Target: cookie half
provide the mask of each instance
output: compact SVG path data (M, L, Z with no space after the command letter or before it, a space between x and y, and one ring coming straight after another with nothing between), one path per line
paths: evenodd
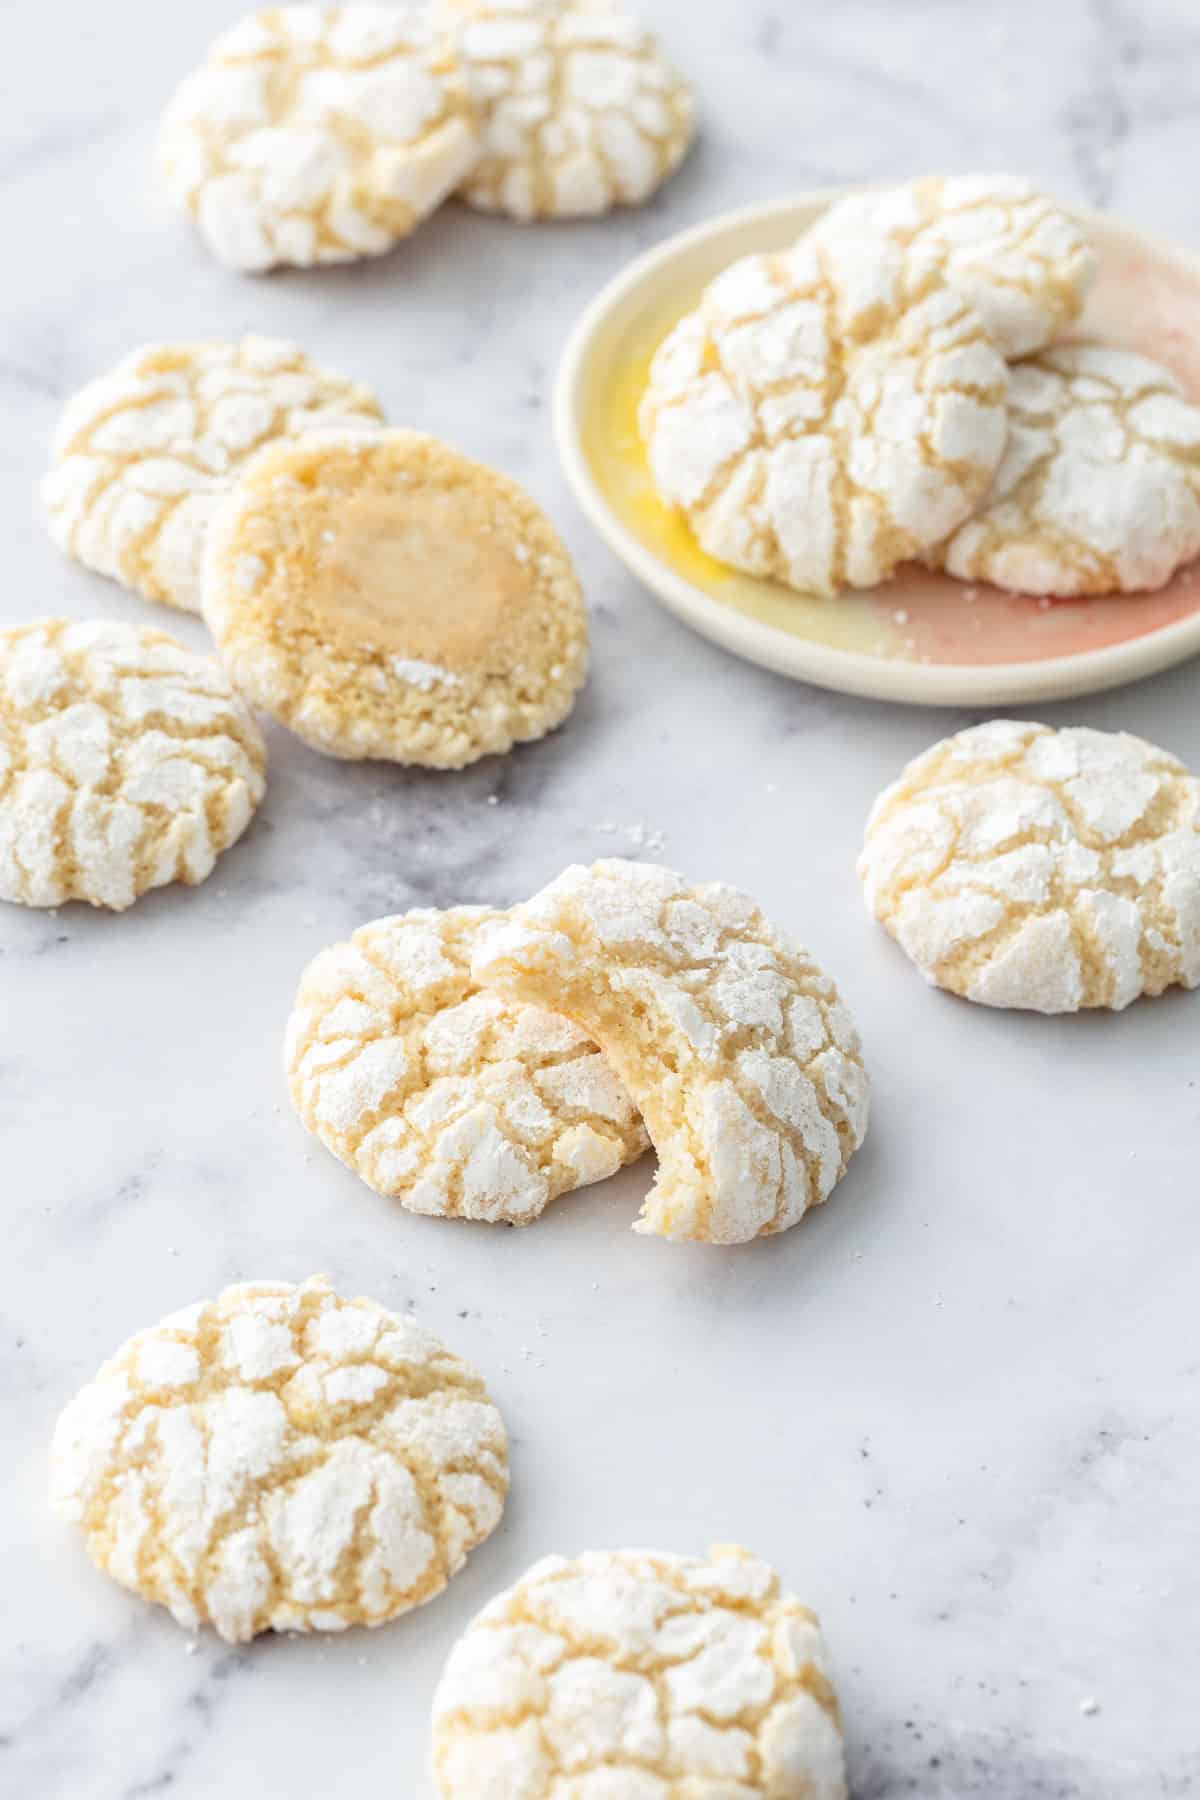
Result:
M299 1286L265 1282L228 1287L216 1300L187 1308L129 1340L64 1410L53 1437L52 1503L59 1515L81 1527L92 1561L120 1584L165 1607L186 1627L210 1624L230 1643L267 1631L339 1631L354 1625L377 1626L435 1597L500 1519L508 1484L506 1429L478 1373L413 1322L365 1299L343 1300L317 1277Z
M1001 720L974 727L935 745L911 763L873 807L858 867L868 906L931 983L983 1004L1061 1014L1092 1006L1122 1010L1141 994L1156 995L1171 985L1200 986L1200 782L1170 754L1131 735Z
M1200 555L1200 411L1169 372L1139 354L1083 342L1049 350L1012 368L1008 405L1008 446L987 499L945 545L928 554L926 560L958 577L1032 594L1066 597L1159 589L1184 565Z
M214 43L203 66L183 84L167 110L160 135L159 164L168 193L193 219L207 247L222 263L246 271L342 262L383 253L408 234L455 189L479 156L480 126L476 105L453 43L417 5L298 5L269 7L250 15Z
M810 236L783 254L744 257L718 276L661 345L654 359L638 417L654 483L663 501L682 512L703 550L725 564L820 597L879 584L903 561L944 540L983 498L1005 448L1008 371L970 303L942 280L935 266L884 242L838 237L825 244Z
M0 899L47 908L75 899L119 912L150 889L177 881L195 885L210 875L218 856L242 835L264 793L266 753L260 734L223 670L156 630L119 623L48 619L0 633Z
M603 1178L642 1155L649 1142L636 1109L604 1058L577 1027L553 1012L508 1002L478 987L470 975L470 955L483 929L503 917L485 908L464 907L443 912L423 910L375 921L317 957L305 972L287 1029L286 1059L291 1098L307 1129L377 1192L396 1198L413 1212L519 1225L533 1221L558 1195Z
M1045 347L1076 321L1100 263L1083 227L1070 213L1023 178L999 173L952 177L928 177L885 191L853 195L834 205L814 226L813 237L829 243L836 239L880 243L930 262L970 301L997 347L1007 358L1020 358Z
M580 218L645 203L680 165L695 135L695 106L692 92L639 19L617 0L440 0L436 15L454 34L485 116L482 154L460 191L473 206L523 220Z
M817 1618L783 1589L776 1571L743 1550L719 1546L702 1558L635 1550L546 1557L481 1612L452 1651L434 1697L432 1758L434 1781L441 1800L509 1800L513 1796L561 1794L575 1800L673 1800L688 1795L770 1800L845 1800L847 1793L839 1712Z
M83 564L154 601L198 614L206 533L215 508L245 462L266 442L316 429L369 428L383 417L378 401L367 388L317 365L294 343L249 336L237 342L206 341L153 344L130 355L107 374L88 384L68 403L55 438L52 469L42 486L53 541Z
M858 1034L834 986L804 950L775 931L752 900L723 884L693 887L669 869L614 859L568 869L494 931L484 932L473 962L474 977L509 1000L559 1008L599 1044L641 1113L659 1157L659 1173L636 1229L672 1238L732 1244L786 1229L827 1198L865 1135L869 1099Z
M269 446L248 466L212 524L205 572L204 613L225 665L244 692L311 745L329 755L455 768L545 734L567 717L587 671L587 612L569 554L546 516L516 483L420 433L393 431L361 436L321 434Z

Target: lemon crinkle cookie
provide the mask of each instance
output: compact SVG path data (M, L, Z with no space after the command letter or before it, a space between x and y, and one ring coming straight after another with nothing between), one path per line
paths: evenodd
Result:
M568 1020L539 1008L508 1003L470 979L470 954L482 928L501 917L485 908L464 907L442 912L422 910L373 922L316 958L303 977L287 1030L286 1057L291 1096L305 1126L376 1191L400 1199L411 1212L515 1224L529 1223L556 1197L580 1185L604 1179L643 1153L649 1140L629 1097L596 1047Z
M530 902L513 910L506 924L482 933L472 966L476 978L511 1000L559 1008L597 1041L641 1112L659 1158L659 1174L636 1229L669 1237L733 1244L786 1229L827 1198L865 1134L869 1100L858 1035L835 987L804 951L772 928L752 900L723 884L692 887L669 869L614 859L568 869Z
M1024 178L997 173L952 177L927 177L890 190L852 195L834 205L814 226L814 236L829 243L838 238L870 244L872 239L933 264L971 303L1003 355L1014 359L1045 347L1077 319L1099 263L1081 223Z
M266 447L246 470L214 520L207 554L204 611L224 662L243 691L309 743L329 755L454 768L545 734L566 717L587 671L587 612L569 555L551 524L518 484L469 460L429 436L396 431L369 435L319 435Z
M479 155L480 121L464 70L449 38L416 5L303 5L268 7L250 15L215 42L204 64L179 90L163 120L158 157L168 192L192 216L212 254L231 267L258 272L280 264L307 266L381 254L411 232L462 180Z
M1040 595L1075 596L1158 589L1200 552L1200 408L1190 402L1172 374L1137 353L1082 342L1046 351L1011 370L1008 446L990 492L975 514L926 559L956 576Z
M461 189L470 204L521 219L582 217L646 201L682 162L696 129L692 91L666 61L655 39L618 0L439 0L438 17L454 32L485 113L483 154Z
M807 238L783 254L744 257L718 276L657 350L641 405L640 425L655 486L664 502L682 511L704 551L724 563L820 596L877 585L902 561L947 538L982 498L1001 458L1005 439L1006 367L969 303L928 265L890 245L836 238L825 244Z
M368 428L383 415L371 391L313 363L295 344L249 336L237 342L202 341L154 344L131 354L107 374L88 384L68 404L56 435L53 467L42 488L54 542L82 563L150 599L192 612L200 612L203 549L213 510L243 463L266 442L317 428Z
M841 1724L818 1620L787 1592L770 1566L737 1548L717 1547L704 1558L635 1550L546 1557L481 1612L452 1651L434 1698L432 1763L441 1800L507 1800L563 1795L564 1800L717 1800L846 1800Z
M168 1609L186 1627L209 1623L227 1640L240 1643L267 1629L332 1631L381 1624L437 1595L501 1517L508 1482L506 1429L478 1373L415 1324L366 1299L343 1300L319 1277L298 1285L262 1282L228 1288L214 1301L191 1306L132 1338L69 1403L55 1428L51 1500L58 1514L80 1526L94 1563L118 1582Z
M868 905L931 983L983 1004L1061 1014L1089 1007L1124 1008L1141 994L1157 995L1170 985L1200 986L1200 783L1170 754L1130 735L997 720L959 733L919 756L875 803L858 866Z
M178 880L195 885L210 875L219 854L242 836L265 789L265 747L249 713L222 670L157 630L116 623L50 619L0 632L0 898L42 908L77 900L121 911L147 890Z

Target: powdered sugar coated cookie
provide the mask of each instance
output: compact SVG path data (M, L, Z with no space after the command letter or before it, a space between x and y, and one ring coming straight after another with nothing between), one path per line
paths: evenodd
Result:
M773 1569L744 1551L720 1546L701 1558L631 1550L546 1557L482 1611L452 1651L434 1698L433 1774L441 1800L498 1800L554 1794L575 1800L678 1800L709 1795L777 1800L845 1800L846 1787L839 1715L817 1618L783 1589Z
M878 240L935 262L946 279L969 299L997 347L1007 358L1021 357L1045 347L1078 317L1099 262L1080 222L1022 177L984 174L945 178L929 177L890 190L853 195L836 204L818 221L813 234L822 239Z
M577 1027L553 1012L508 1003L470 979L470 953L482 929L501 917L485 908L464 907L442 912L423 910L375 921L317 957L304 974L287 1032L286 1058L292 1099L307 1128L376 1191L398 1198L412 1212L516 1224L529 1223L557 1196L586 1183L602 1180L643 1153L649 1142L634 1106L603 1057Z
M0 633L0 898L42 908L79 900L120 911L149 889L178 880L194 885L209 876L218 855L241 836L264 792L265 748L249 713L221 669L155 630L116 623L49 619Z
M64 1410L54 1435L52 1501L59 1515L79 1525L96 1566L192 1628L207 1622L232 1643L269 1629L339 1631L353 1625L376 1626L436 1596L500 1519L508 1482L506 1432L479 1374L414 1323L367 1300L342 1301L321 1278L297 1286L263 1282L227 1288L215 1301L192 1306L132 1338Z
M462 67L450 41L416 5L301 5L268 7L249 16L215 42L203 67L183 84L164 118L158 155L168 192L193 218L211 252L229 266L255 272L280 264L307 266L381 254L414 229L462 180L479 154L479 117Z
M868 905L930 982L983 1004L1058 1013L1089 1007L1125 1008L1141 994L1158 994L1171 985L1200 986L1200 784L1175 758L1138 738L1081 728L1060 729L1005 720L974 727L940 743L913 762L873 808L858 868Z
M665 60L656 40L618 0L440 0L438 15L453 31L485 111L484 154L461 188L470 204L521 219L582 217L645 202L681 163L694 134L695 110L690 89Z
M267 441L313 429L368 428L383 415L370 390L317 366L295 344L250 336L235 343L188 342L151 345L132 354L109 373L90 383L69 402L56 435L53 468L42 487L54 542L85 565L154 601L199 613L204 542L214 509L245 461Z
M652 476L662 499L682 511L704 550L733 567L821 596L878 584L902 561L947 537L982 498L1004 451L1007 369L968 302L942 281L933 265L884 243L837 238L826 244L808 238L781 255L750 255L712 281L697 308L676 325L655 356L639 416Z
M511 1000L561 1008L599 1043L641 1112L659 1157L659 1174L636 1229L673 1238L732 1244L786 1229L827 1198L865 1134L868 1103L858 1035L835 987L804 951L772 928L749 898L718 883L693 888L671 870L614 859L570 868L528 903L513 910L507 924L483 934L472 965L476 978Z
M1008 446L990 493L975 515L927 559L958 577L1040 595L1072 596L1158 589L1200 552L1200 411L1169 372L1140 355L1094 343L1056 347L1014 367L1011 373Z

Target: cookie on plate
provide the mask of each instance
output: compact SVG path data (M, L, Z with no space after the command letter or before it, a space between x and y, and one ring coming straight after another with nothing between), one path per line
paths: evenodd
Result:
M955 576L1032 594L1070 597L1158 589L1180 568L1200 554L1200 413L1171 373L1136 353L1082 342L1048 350L1011 370L1008 446L987 499L947 542L925 558Z
M485 113L483 153L460 190L471 205L521 220L579 218L644 203L681 164L695 133L695 107L691 90L666 60L656 40L619 0L439 0L437 16L453 31Z
M828 243L837 238L864 241L875 240L932 262L971 303L994 342L1007 358L1019 358L1047 346L1077 319L1098 268L1098 258L1080 221L1024 178L1001 173L948 177L927 177L893 189L855 194L835 204L813 227L813 236Z
M879 584L904 560L945 539L983 498L1005 448L1008 370L969 303L927 262L885 242L836 237L826 244L810 236L785 253L744 257L718 276L665 340L654 358L638 417L654 483L662 500L681 511L704 551L722 563L820 597Z
M415 1323L365 1299L342 1300L319 1277L298 1285L264 1282L228 1287L216 1300L189 1307L130 1339L64 1409L53 1438L52 1504L59 1515L79 1525L95 1564L122 1585L165 1607L187 1628L209 1623L229 1642L242 1642L263 1631L340 1631L353 1625L376 1626L435 1597L500 1520L508 1484L506 1432L480 1375Z
M1001 720L973 727L935 745L911 763L873 807L858 867L868 906L931 983L982 1004L1060 1014L1094 1006L1121 1010L1142 994L1155 995L1172 985L1200 986L1200 783L1173 756L1132 735Z
M509 1000L562 1009L598 1043L640 1110L659 1158L659 1173L636 1229L670 1238L732 1244L786 1229L827 1198L865 1135L869 1097L857 1031L833 984L802 949L771 927L753 901L723 884L693 886L669 869L615 859L569 869L495 929L483 932L473 962L474 977Z
M319 366L293 343L248 336L237 342L202 341L153 344L131 354L110 372L86 385L67 405L54 441L53 466L41 489L55 543L79 562L154 601L195 613L200 612L203 551L212 512L244 462L267 441L318 428L368 428L383 417L378 401L367 388Z
M369 435L317 435L269 446L249 465L219 511L209 534L203 611L227 668L248 696L310 744L329 755L455 768L545 734L567 717L587 671L587 612L570 557L546 515L516 483L420 433L393 431Z
M775 1570L743 1550L721 1546L701 1558L637 1550L546 1557L481 1612L452 1651L434 1698L432 1763L441 1800L499 1800L554 1793L580 1800L668 1800L686 1795L772 1800L846 1800L841 1720L815 1615L784 1591Z
M221 669L157 630L118 623L47 619L0 633L0 898L42 908L77 900L120 911L148 890L177 880L196 885L210 874L217 859L245 830L265 790L265 747L249 712Z
M203 66L184 83L167 109L161 132L158 160L169 195L193 218L207 247L224 264L247 271L342 262L383 253L408 234L455 189L479 156L481 122L464 70L449 37L417 6L365 4L325 5L271 6L250 15L215 41Z
M444 911L420 910L372 922L318 956L304 973L286 1033L286 1062L292 1100L307 1129L377 1192L397 1198L412 1212L518 1225L533 1221L556 1197L586 1183L603 1180L645 1152L649 1139L628 1095L597 1048L568 1020L539 1008L511 1004L473 983L470 956L482 930L503 916L477 906Z

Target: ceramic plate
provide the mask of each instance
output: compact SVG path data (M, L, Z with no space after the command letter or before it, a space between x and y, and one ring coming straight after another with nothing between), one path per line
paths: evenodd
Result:
M828 189L734 213L681 234L636 261L601 293L575 328L563 358L556 392L556 433L566 472L583 510L621 560L664 604L700 633L750 661L832 690L912 704L1011 705L1088 694L1159 671L1200 651L1200 564L1179 573L1168 587L1154 594L1053 602L965 584L909 564L879 588L823 601L728 569L704 555L682 521L655 496L636 428L636 409L655 347L718 271L742 254L786 247L847 189ZM1172 369L1196 401L1200 393L1200 257L1138 232L1115 218L1076 208L1101 253L1101 271L1082 320L1072 334L1140 350Z

